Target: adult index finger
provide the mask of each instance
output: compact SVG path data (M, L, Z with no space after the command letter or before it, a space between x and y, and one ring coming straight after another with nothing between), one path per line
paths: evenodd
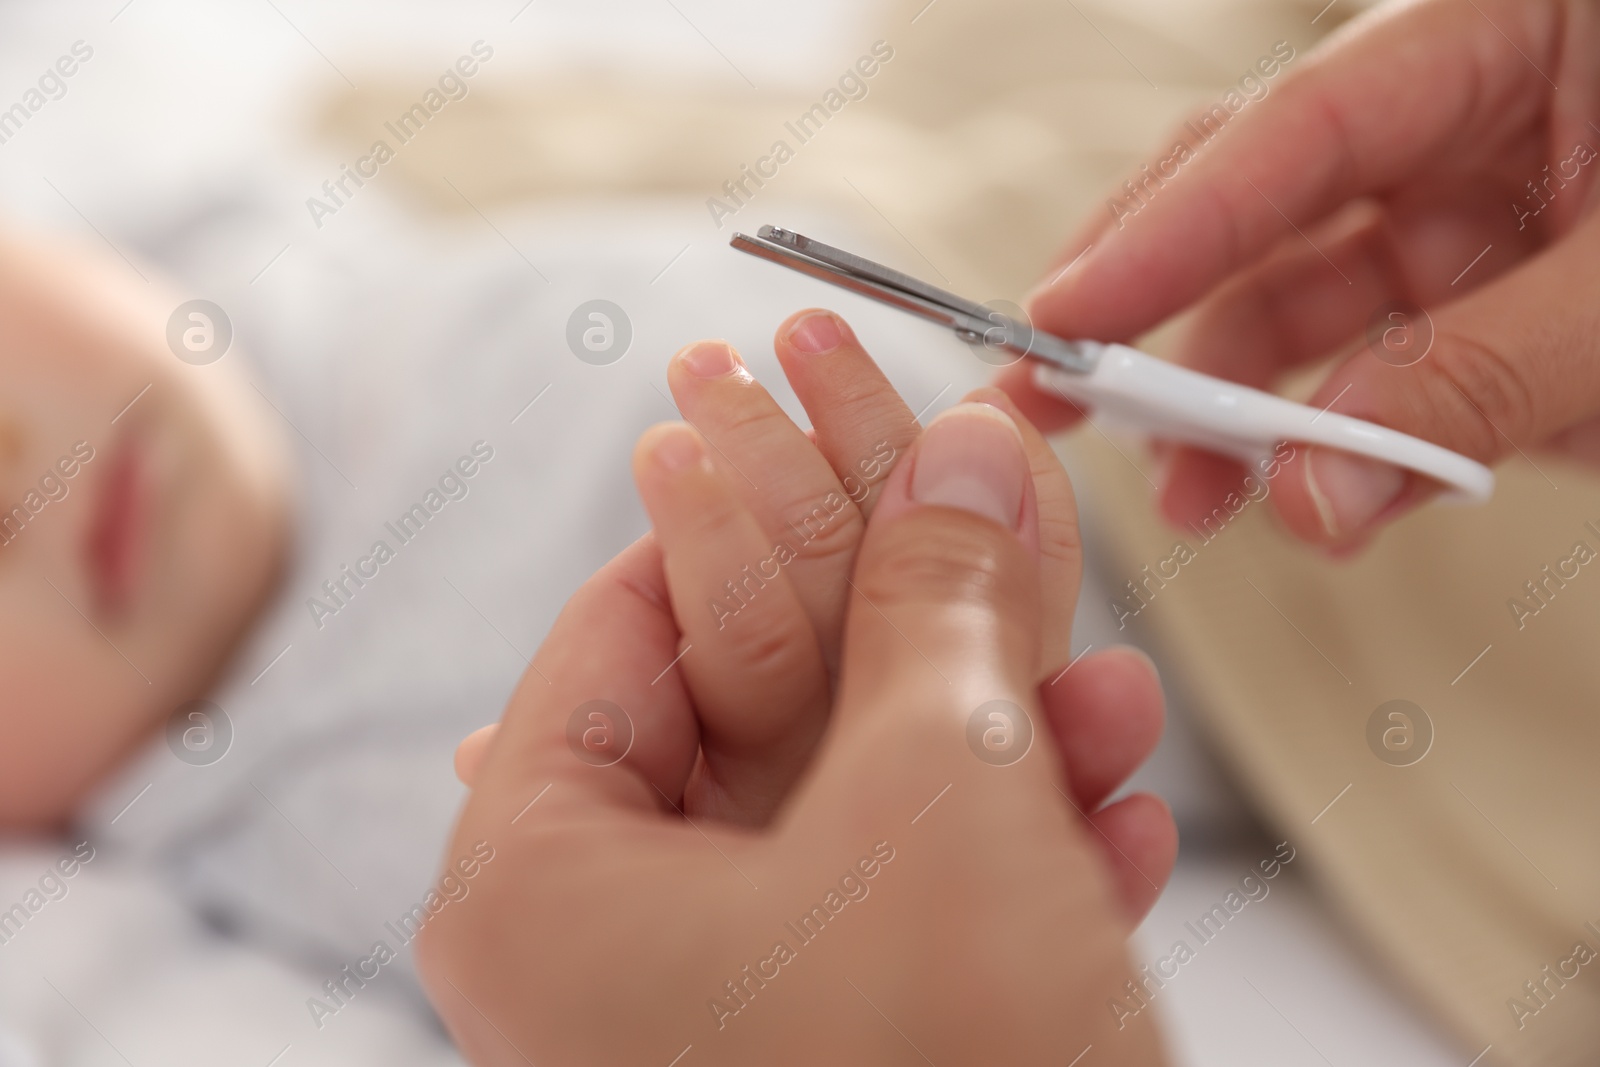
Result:
M1549 7L1485 1L1478 5L1427 3L1366 15L1290 72L1264 97L1232 111L1219 104L1193 119L1159 162L1168 165L1142 169L1132 182L1130 216L1105 229L1080 262L1031 296L1031 313L1038 326L1064 336L1125 342L1187 306L1277 244L1359 196L1384 189L1449 157L1481 150L1489 119L1550 91L1538 68L1552 68L1559 31Z

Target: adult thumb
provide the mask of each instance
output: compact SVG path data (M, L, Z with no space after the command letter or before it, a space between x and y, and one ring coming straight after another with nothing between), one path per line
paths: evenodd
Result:
M970 711L994 700L1029 709L1039 669L1041 613L1038 562L1037 506L1030 468L1017 427L1002 410L979 402L955 406L935 419L884 488L858 555L845 636L837 716L848 730L851 720L873 719L899 734L908 723L961 728Z
M1523 265L1455 302L1427 311L1396 312L1395 329L1373 339L1332 374L1310 403L1398 429L1489 464L1551 444L1559 444L1566 433L1600 416L1600 309L1591 296L1600 272L1600 216L1598 212L1560 241ZM1303 447L1287 467L1276 496L1280 513L1294 533L1316 543L1343 543L1356 540L1439 490L1433 482L1380 463L1329 450Z

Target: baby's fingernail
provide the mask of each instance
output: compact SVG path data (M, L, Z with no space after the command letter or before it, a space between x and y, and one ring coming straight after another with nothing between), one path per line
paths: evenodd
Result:
M695 376L704 379L718 378L732 373L739 365L731 346L722 341L701 341L683 350L678 356L685 367Z
M1312 449L1306 463L1307 488L1328 537L1343 538L1362 530L1400 495L1406 485L1406 474L1399 469L1384 463L1336 450Z
M672 472L682 471L705 461L705 452L697 432L687 425L673 425L660 430L651 452L654 459L663 468Z
M919 503L964 509L992 520L1012 530L1018 529L1027 482L1031 475L1020 434L1011 419L1001 409L982 403L963 403L948 410L931 421L919 443L910 485L910 496Z
M824 311L816 311L802 317L790 328L787 339L791 346L808 355L823 355L836 349L843 343L844 335L841 323L834 314Z

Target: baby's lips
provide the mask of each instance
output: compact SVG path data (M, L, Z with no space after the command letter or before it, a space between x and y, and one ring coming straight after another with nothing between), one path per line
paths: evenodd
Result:
M98 605L104 611L114 614L126 609L132 597L147 505L146 469L137 439L126 437L113 454L98 489L93 518L87 532L84 551Z

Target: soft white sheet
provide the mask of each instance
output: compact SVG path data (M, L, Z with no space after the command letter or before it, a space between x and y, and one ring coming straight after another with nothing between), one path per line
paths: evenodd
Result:
M377 983L362 992L319 1030L310 1024L304 1002L316 989L318 978L289 966L261 947L243 944L204 925L157 873L101 853L66 882L67 894L46 904L0 947L0 1067L124 1067L156 1063L178 1067L215 1067L222 1064L291 1067L345 1067L368 1064L401 1067L436 1067L459 1062L431 1019L408 1009ZM0 909L17 904L70 848L41 845L9 847L0 852Z

